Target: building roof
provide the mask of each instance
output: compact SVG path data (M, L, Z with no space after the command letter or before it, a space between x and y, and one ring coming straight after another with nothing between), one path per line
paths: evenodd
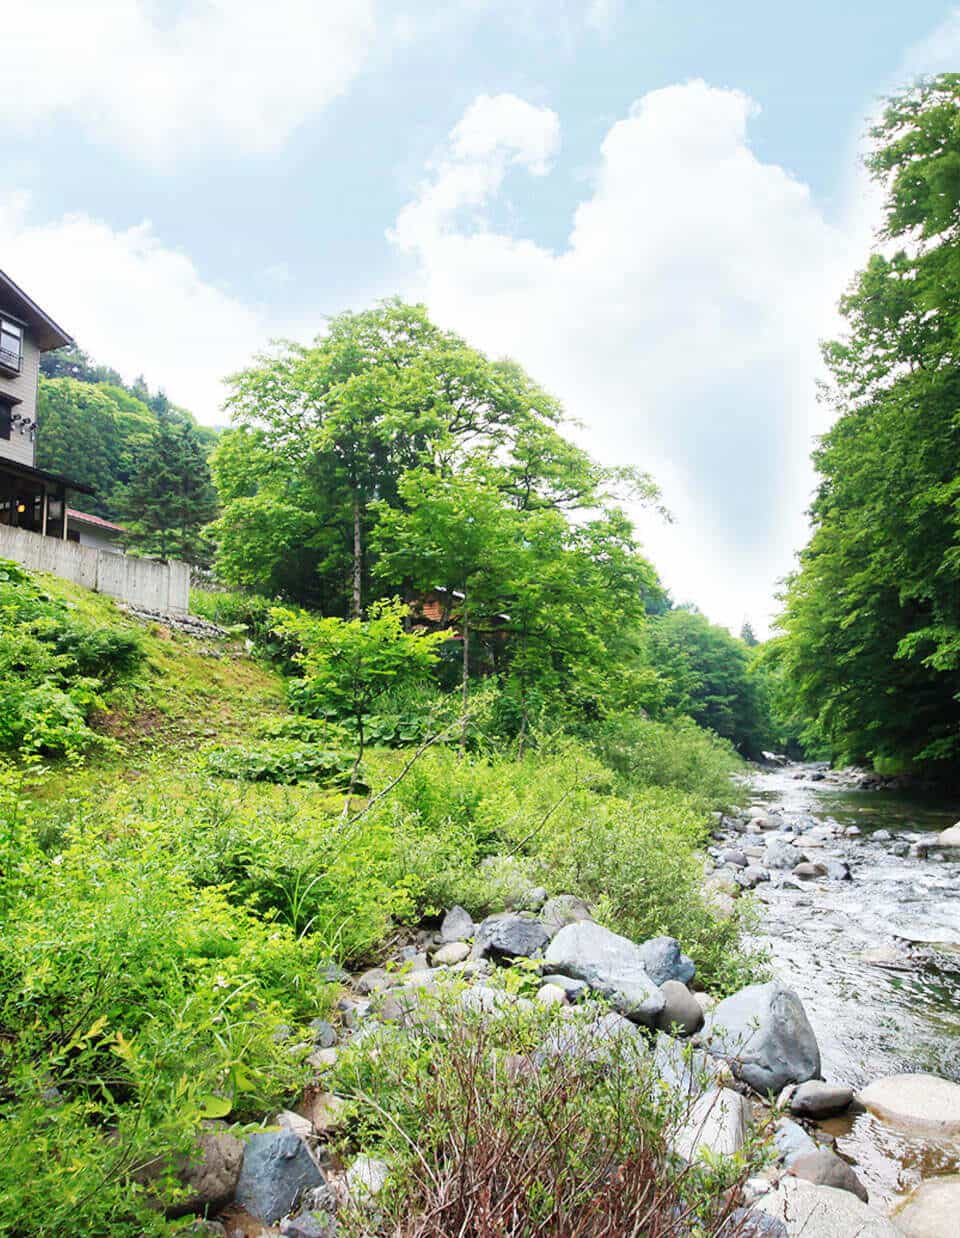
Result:
M17 461L0 456L0 472L12 473L30 480L56 483L72 490L91 495L95 493L94 489L87 485L66 477L35 468Z
M67 508L68 519L76 522L103 529L112 532L122 533L126 531L124 526L114 523L95 515L82 512L72 508Z
M73 338L62 328L9 277L0 270L0 306L12 316L20 317L28 325L42 352L73 344Z

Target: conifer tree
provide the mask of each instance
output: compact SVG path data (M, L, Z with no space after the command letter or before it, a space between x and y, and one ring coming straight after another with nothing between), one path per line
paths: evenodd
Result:
M126 523L125 545L132 551L145 555L202 563L208 555L202 530L217 514L216 498L202 446L194 427L164 412L159 415L157 427L143 449L130 482L125 491L123 505Z

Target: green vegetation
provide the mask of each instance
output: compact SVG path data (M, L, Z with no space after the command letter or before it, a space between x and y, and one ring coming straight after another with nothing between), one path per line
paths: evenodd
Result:
M824 348L832 380L827 396L838 417L813 456L822 480L812 508L814 531L786 594L780 635L768 654L777 667L778 708L811 749L824 749L839 760L871 762L885 769L913 769L935 774L955 770L960 752L960 494L957 472L958 336L960 329L960 178L959 74L942 74L892 100L872 134L876 144L866 163L886 194L883 251L874 255L841 303L848 334Z

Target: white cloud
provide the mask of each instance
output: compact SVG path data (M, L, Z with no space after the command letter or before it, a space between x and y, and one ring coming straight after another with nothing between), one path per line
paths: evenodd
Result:
M46 223L30 222L26 196L0 198L0 233L5 237L5 270L96 359L117 369L129 381L142 372L153 387L162 385L171 399L190 407L203 422L217 421L223 394L220 377L243 367L267 342L267 330L260 312L204 281L188 257L162 245L147 222L117 233L105 223L81 214Z
M570 413L587 423L586 443L604 459L648 467L664 485L678 524L668 529L643 519L643 536L676 596L695 599L716 618L737 627L746 614L759 627L769 611L773 582L790 567L790 550L803 539L802 515L811 476L805 463L814 419L813 382L818 367L817 338L842 285L845 251L841 236L825 222L805 186L780 167L759 161L748 145L748 123L756 107L744 94L695 82L650 92L604 136L593 192L575 212L566 248L555 254L531 241L492 231L482 208L493 205L516 155L516 130L505 124L500 145L489 142L466 154L459 150L459 125L431 178L401 213L392 236L418 259L418 292L440 318L493 354L511 354L564 400ZM517 104L486 99L484 112L519 114ZM464 224L465 203L475 216Z
M0 107L7 133L14 127L28 133L50 122L78 124L94 143L118 146L142 160L163 163L211 149L250 154L277 149L300 123L342 93L362 66L375 36L374 0L235 0L184 0L174 9L153 0L33 0L4 7L2 27L4 66L0 79Z

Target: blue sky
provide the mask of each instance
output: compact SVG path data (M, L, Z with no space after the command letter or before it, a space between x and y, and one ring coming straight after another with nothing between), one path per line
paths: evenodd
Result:
M159 385L209 423L219 421L220 378L277 335L312 336L328 314L396 292L426 300L437 317L492 353L512 353L585 424L580 437L603 458L646 466L662 483L674 526L640 515L643 539L673 592L735 628L745 616L764 628L774 588L804 536L810 438L826 423L813 398L817 338L835 328L831 306L866 252L878 205L857 169L858 142L879 97L917 73L955 65L960 26L952 5L930 0L806 4L802 9L736 0L450 0L446 3L207 0L36 0L4 17L9 71L0 82L7 174L0 196L0 265L33 292L98 359Z

